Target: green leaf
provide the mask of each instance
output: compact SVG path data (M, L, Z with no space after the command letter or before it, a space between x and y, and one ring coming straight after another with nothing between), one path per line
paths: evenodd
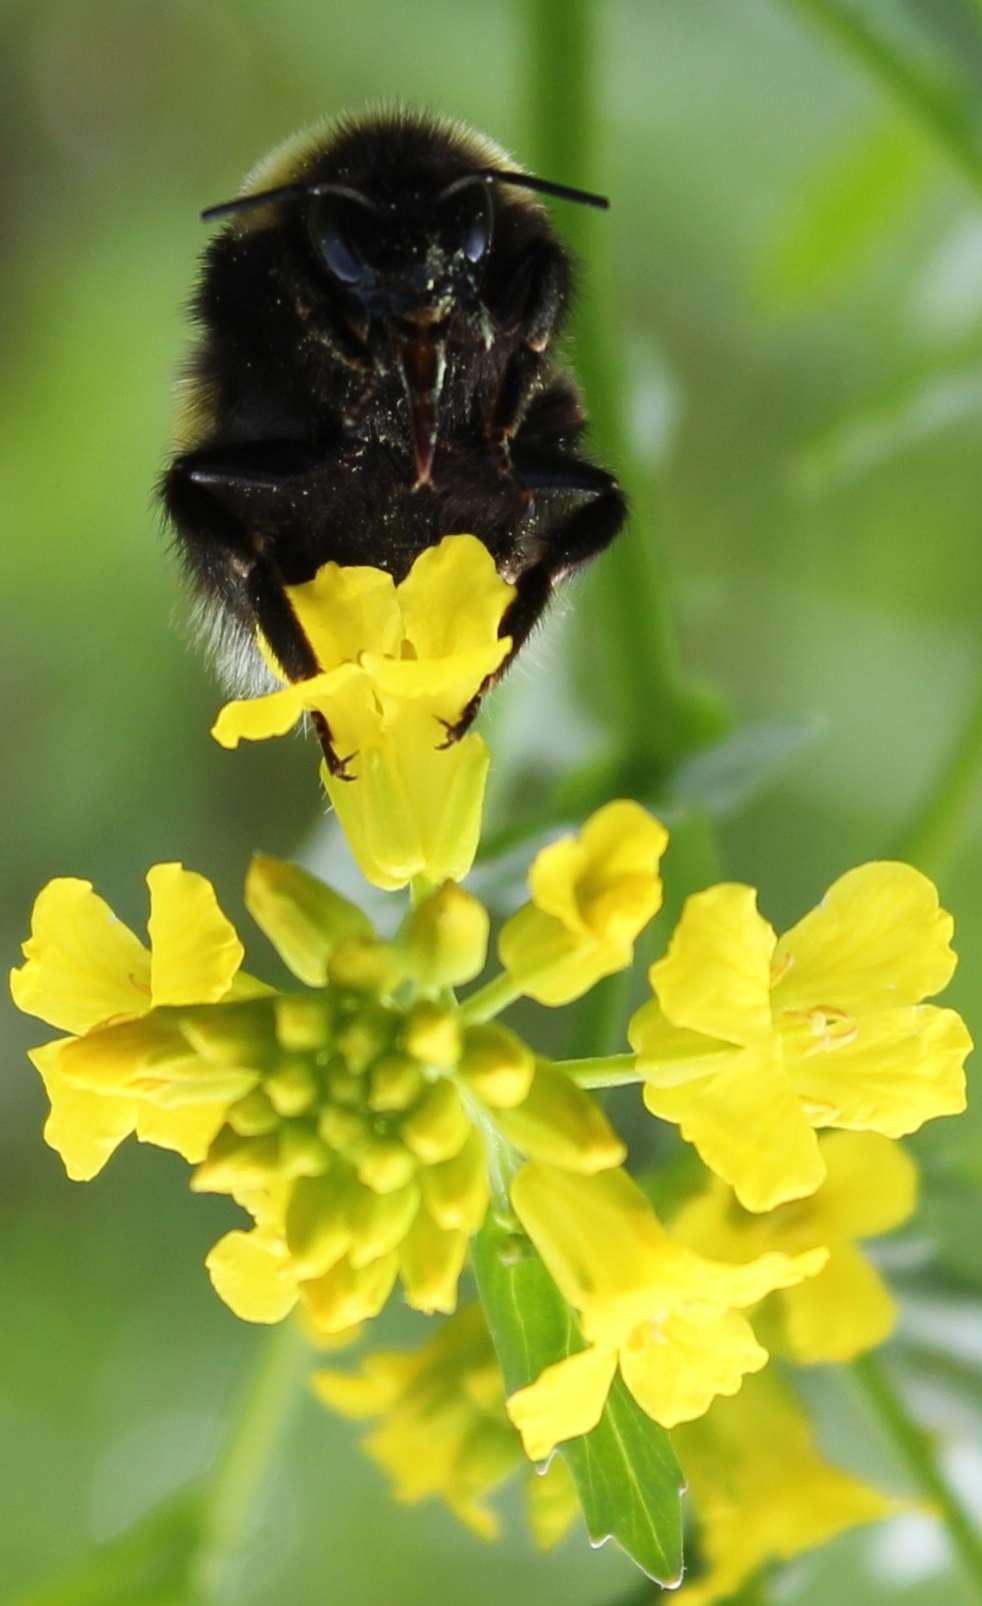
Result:
M823 732L823 722L814 715L797 718L776 718L749 725L682 761L674 770L663 799L668 808L707 814L715 818L724 818L741 810L776 781L784 771Z
M642 1412L617 1376L600 1423L591 1433L565 1443L559 1448L573 1478L592 1544L614 1538L647 1575L666 1587L679 1583L682 1570L681 1492L684 1484L668 1435ZM516 1238L490 1218L472 1247L478 1288L509 1394L532 1382L545 1367L584 1347L574 1316L527 1240Z

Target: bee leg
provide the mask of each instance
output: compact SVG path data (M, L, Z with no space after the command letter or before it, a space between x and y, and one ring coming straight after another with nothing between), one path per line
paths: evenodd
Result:
M293 682L309 679L321 672L318 660L292 607L283 582L266 550L262 538L215 499L214 486L227 486L237 470L221 462L197 461L190 470L186 460L178 460L165 479L161 495L178 533L186 563L204 590L232 605L244 624L261 632L287 679ZM337 754L326 718L314 710L311 717L330 775L349 781L347 766L354 754L343 759ZM259 468L258 479L265 484L266 474Z
M541 242L530 249L519 263L503 291L495 310L504 327L520 331L522 341L507 363L484 424L489 447L500 472L507 473L512 469L510 444L519 431L530 400L536 390L548 344L561 323L570 292L569 271L565 256L553 242Z

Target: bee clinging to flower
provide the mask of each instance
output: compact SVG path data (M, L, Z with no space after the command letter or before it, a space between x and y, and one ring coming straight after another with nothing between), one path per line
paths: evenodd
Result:
M223 224L207 249L193 307L197 333L186 371L179 448L160 489L188 574L226 648L253 660L257 637L290 682L313 677L321 668L284 589L310 581L326 563L376 566L401 582L420 553L448 534L465 531L478 535L516 594L499 627L511 643L507 657L446 730L451 742L466 732L489 685L500 676L539 619L558 580L609 545L625 520L625 499L614 477L583 455L584 411L576 383L555 352L571 303L572 268L536 190L603 207L605 201L516 171L500 147L462 126L424 113L400 110L346 118L288 143L253 171L239 197L205 213ZM325 719L314 716L331 770L344 772Z

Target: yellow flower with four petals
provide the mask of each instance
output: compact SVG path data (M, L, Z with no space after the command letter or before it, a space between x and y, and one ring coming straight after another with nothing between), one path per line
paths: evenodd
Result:
M762 1211L815 1192L827 1174L814 1129L833 1126L899 1138L939 1115L955 1114L965 1108L964 1060L973 1043L958 1013L921 1002L946 987L957 962L950 945L953 922L939 906L936 889L926 877L903 863L875 862L848 872L836 881L821 903L780 939L757 910L753 888L725 882L688 899L666 954L649 972L655 998L636 1013L628 1028L650 1111L678 1125L709 1167L729 1183L747 1210Z
M497 632L515 589L500 578L487 548L473 535L454 535L423 551L399 586L383 569L325 564L308 584L286 587L287 596L322 672L264 696L229 703L220 713L212 733L223 747L287 733L307 711L326 719L338 759L347 760L348 779L322 770L322 779L357 862L369 881L391 891L420 876L432 884L462 877L471 867L477 848L489 755L484 741L474 732L447 744L447 735L487 679L502 665L512 642Z
M666 1428L702 1415L716 1395L736 1393L745 1374L765 1366L768 1356L740 1311L777 1288L790 1286L822 1270L828 1255L821 1247L793 1256L771 1252L740 1266L703 1258L671 1237L660 1224L635 1182L621 1169L584 1177L533 1162L521 1168L512 1185L512 1202L521 1223L567 1302L579 1313L581 1331L588 1347L546 1368L533 1383L511 1395L506 1405L532 1460L545 1459L559 1442L589 1432L598 1423L617 1369L641 1409Z
M11 993L18 1008L71 1035L30 1051L30 1058L42 1077L52 1107L44 1131L46 1141L61 1155L70 1178L86 1181L98 1173L119 1144L135 1130L138 1139L176 1150L192 1163L202 1159L225 1116L226 1102L211 1099L170 1109L144 1096L107 1094L71 1085L60 1064L65 1046L103 1027L142 1017L156 1006L201 1004L247 998L267 989L240 972L244 950L233 927L221 911L210 882L176 863L154 865L146 877L150 895L149 950L84 880L63 877L49 882L35 901L31 936L23 946L25 964L10 974Z

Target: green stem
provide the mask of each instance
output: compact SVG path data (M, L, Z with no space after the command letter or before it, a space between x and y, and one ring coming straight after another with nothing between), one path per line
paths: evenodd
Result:
M257 1500L298 1398L310 1351L297 1322L287 1319L268 1332L207 1488L202 1538L193 1573L193 1598L196 1606L208 1606L222 1598L224 1580L229 1565L247 1540Z
M642 1079L637 1070L635 1057L631 1052L586 1058L555 1061L555 1066L567 1074L581 1087L588 1089L601 1089L638 1083Z
M976 188L982 190L982 153L976 144L969 124L952 99L931 76L897 54L881 39L855 6L845 6L838 0L786 0L792 5L809 16L842 44L867 71L930 132L946 153Z
M956 861L970 827L982 782L982 679L981 675L968 714L943 768L926 802L898 845L897 856L916 866L936 880L944 876Z
M918 1489L933 1505L944 1523L967 1580L972 1584L976 1598L982 1602L982 1538L950 1487L938 1465L929 1436L909 1415L879 1356L870 1353L852 1362L852 1371L870 1405L898 1451Z
M617 304L603 246L609 240L610 218L588 207L565 205L562 214L562 231L579 260L581 285L574 325L575 364L587 398L593 444L623 479L635 512L628 529L596 564L584 602L596 617L589 636L604 660L597 674L611 705L612 721L627 758L621 790L636 773L650 782L686 752L704 743L719 722L703 701L681 687L675 643L658 555L655 548L647 477L634 469L627 446ZM600 188L598 153L600 116L597 64L601 54L593 0L527 0L530 126L528 155L535 171L584 189Z
M479 1023L487 1021L503 1011L521 995L521 990L515 985L508 971L504 971L461 1003L460 1016L465 1023Z

